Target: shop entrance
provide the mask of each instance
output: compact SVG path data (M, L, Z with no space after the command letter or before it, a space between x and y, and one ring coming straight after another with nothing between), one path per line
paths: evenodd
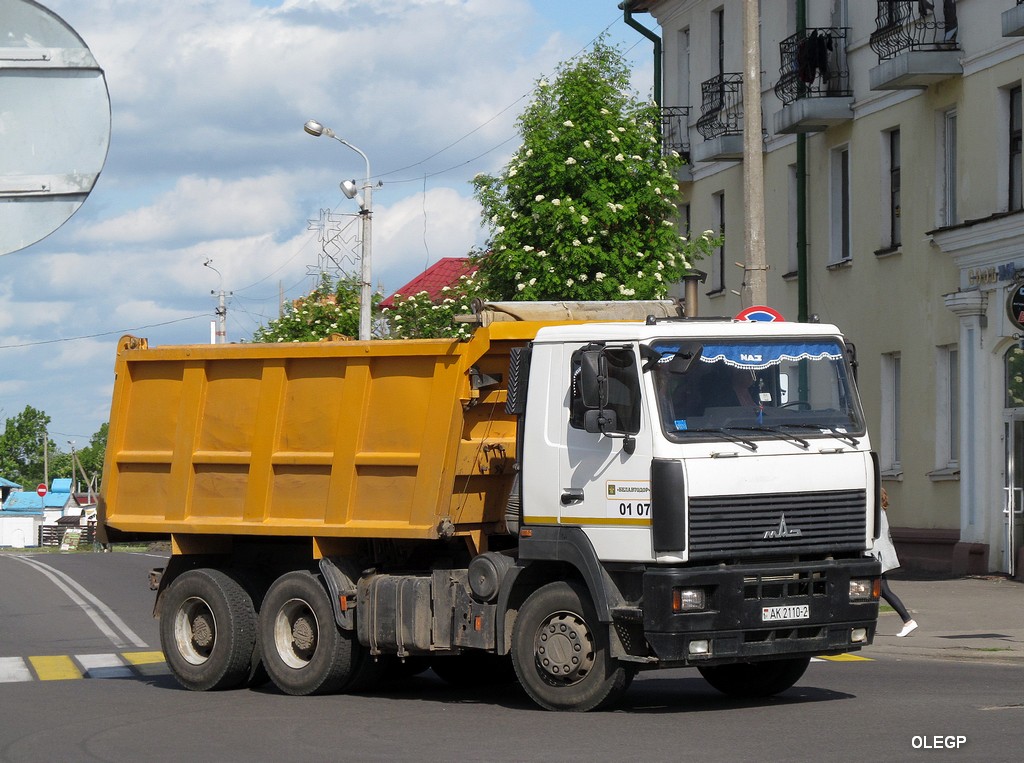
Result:
M1012 577L1020 572L1016 568L1017 553L1024 543L1024 413L1020 412L1007 413L1004 422L1005 462L1005 473L1003 520L1004 518L1001 569Z

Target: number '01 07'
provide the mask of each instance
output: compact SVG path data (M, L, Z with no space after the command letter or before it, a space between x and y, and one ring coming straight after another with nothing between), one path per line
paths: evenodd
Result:
M619 505L620 515L626 517L646 517L650 515L650 503L640 503L624 502Z

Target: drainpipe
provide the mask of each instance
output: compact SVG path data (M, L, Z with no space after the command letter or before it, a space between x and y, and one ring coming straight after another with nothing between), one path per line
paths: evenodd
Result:
M806 133L797 133L796 152L796 205L796 227L798 298L798 322L807 322L809 318L807 251L807 217L806 213L807 193L807 140ZM797 33L806 32L806 0L797 0L796 9Z
M623 19L625 23L653 42L654 46L653 58L654 68L653 99L656 105L662 106L662 39L651 30L634 20L631 8L635 0L625 0L617 6L623 10Z

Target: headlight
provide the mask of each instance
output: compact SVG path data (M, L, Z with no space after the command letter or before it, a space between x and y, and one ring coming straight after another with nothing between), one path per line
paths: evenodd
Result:
M875 590L875 581L871 579L851 579L849 586L849 597L850 601L868 601L879 596Z
M704 589L681 589L677 588L672 590L672 611L676 613L682 612L703 611L706 607L706 595Z

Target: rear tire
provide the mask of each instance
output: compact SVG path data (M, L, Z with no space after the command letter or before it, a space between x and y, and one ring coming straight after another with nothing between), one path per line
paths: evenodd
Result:
M529 596L520 609L513 632L512 655L517 676L524 689L537 704L549 710L587 711L610 705L622 695L631 682L634 671L610 657L607 626L600 622L586 590L573 582L556 582L545 585Z
M711 686L726 695L743 698L756 698L772 696L790 688L802 677L810 662L810 657L801 657L760 662L698 667L699 672Z
M239 583L220 570L202 568L186 571L174 580L166 590L161 604L160 631L161 647L174 676L183 687L195 691L217 690L235 688L245 683L251 671L256 641L256 615L251 597Z
M259 616L259 633L264 666L272 682L283 692L293 695L321 694L340 690L352 681L359 654L353 633L339 630L327 592L317 576L307 571L294 571L281 576L270 587L264 599Z

